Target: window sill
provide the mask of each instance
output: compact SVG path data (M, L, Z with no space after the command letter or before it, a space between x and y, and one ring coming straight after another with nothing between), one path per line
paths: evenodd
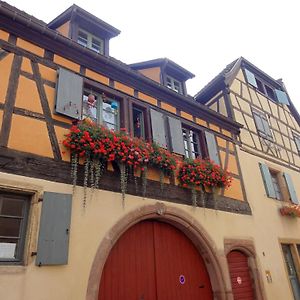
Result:
M0 263L0 274L16 274L25 273L26 271L26 266L23 265L7 264L4 265Z

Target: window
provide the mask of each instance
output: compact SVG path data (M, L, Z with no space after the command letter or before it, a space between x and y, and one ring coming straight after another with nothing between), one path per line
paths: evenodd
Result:
M168 76L166 76L166 86L170 89L180 94L184 93L183 92L182 90L182 86L181 82L180 82L172 77Z
M136 107L133 107L133 117L132 115L133 121L133 135L134 137L143 138L145 139L145 118L144 111Z
M299 252L296 251L295 247L297 247L298 251L299 251L299 243L298 245L292 244L283 244L281 245L285 263L288 276L292 290L294 297L295 300L300 300L300 287L299 274L297 274L297 269L299 269Z
M185 128L182 128L184 145L185 156L188 158L192 158L194 159L199 156L201 155L200 149L199 138L197 134L193 130Z
M14 262L18 263L22 262L24 245L25 240L27 223L30 199L30 196L24 195L15 194L1 191L0 194L0 262Z
M275 193L275 198L278 200L282 200L282 195L279 183L279 174L280 176L279 172L273 171L275 170L270 170L270 173L273 186Z
M299 155L300 153L300 136L294 134L294 139Z
M273 138L269 125L267 118L265 114L261 112L253 110L253 115L257 130L259 135L265 138L269 139L273 139Z
M79 29L78 32L77 42L81 45L90 49L91 49L96 52L102 54L104 54L104 41L101 39L97 37L96 37L89 33L81 29Z
M119 124L120 114L119 109L120 105L118 101L110 98L103 94L102 95L92 92L87 91L89 90L84 90L83 99L83 113L82 111L83 118L88 117L96 122L105 126L110 129L119 130Z
M290 201L295 204L299 204L296 191L291 177L288 173L282 172L268 167L266 164L260 163L260 167L265 188L268 197L280 200L286 201Z
M249 84L250 84L259 91L266 96L276 102L278 102L284 104L289 105L289 102L287 94L283 91L279 89L273 88L270 84L265 82L253 73L246 69L244 69L245 73L245 75Z

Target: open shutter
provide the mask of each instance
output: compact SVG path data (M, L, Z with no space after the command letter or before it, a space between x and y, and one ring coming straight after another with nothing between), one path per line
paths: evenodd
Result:
M273 184L272 179L268 166L264 164L260 163L260 167L264 183L266 191L268 197L275 198L276 198L275 190Z
M68 260L68 255L69 233L71 216L72 194L63 194L59 193L45 192L43 200L38 242L36 262L36 265L60 265L67 264Z
M255 77L255 75L251 72L249 70L245 69L245 73L248 83L249 83L253 86L257 88L258 87L257 84Z
M277 98L278 102L284 104L289 105L289 102L287 94L283 91L275 89L275 91Z
M171 151L179 154L183 155L185 154L182 129L181 121L178 119L168 116L168 121L170 133L171 141Z
M153 109L150 109L151 120L152 128L152 134L153 140L157 143L162 147L167 148L166 134L165 129L165 124L164 115L160 112L157 111Z
M295 189L291 177L288 173L284 173L283 175L285 179L289 192L290 196L290 198L293 203L298 205L299 203Z
M214 134L213 134L210 132L206 131L205 134L207 146L208 148L209 158L212 160L216 163L220 165L220 161L218 153L218 149L215 138Z
M83 94L82 90L83 86L83 79L82 77L67 70L62 68L59 69L59 74L57 86L56 111L57 112L76 119L81 119L82 115L82 100Z

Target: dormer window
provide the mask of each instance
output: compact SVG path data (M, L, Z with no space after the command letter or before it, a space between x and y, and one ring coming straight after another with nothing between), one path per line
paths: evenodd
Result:
M166 86L172 90L180 94L183 94L182 90L182 86L181 82L180 82L172 77L170 76L166 76Z
M103 54L104 54L104 41L101 39L85 31L86 30L79 29L78 31L78 35L77 42L81 45L90 49L98 53Z

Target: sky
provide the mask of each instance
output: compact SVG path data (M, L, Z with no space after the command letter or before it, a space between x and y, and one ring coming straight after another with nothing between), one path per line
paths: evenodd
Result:
M233 0L153 0L149 1L135 0L109 0L103 1L79 0L42 1L25 0L7 0L8 3L48 23L74 3L106 22L120 30L121 34L110 41L110 56L129 64L153 59L166 57L193 73L196 77L187 81L187 90L190 95L194 95L231 62L241 55L276 80L282 78L291 99L300 113L300 86L299 82L300 58L300 45L299 41L300 33L299 2L295 0L253 0L249 1Z

